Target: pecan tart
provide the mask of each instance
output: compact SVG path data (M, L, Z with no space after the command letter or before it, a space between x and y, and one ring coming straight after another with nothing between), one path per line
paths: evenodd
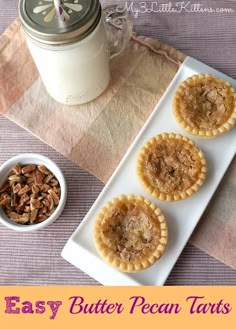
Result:
M229 83L214 77L208 74L201 74L199 75L195 75L189 78L182 83L180 85L175 95L173 105L174 114L179 124L189 133L201 137L209 138L226 133L236 124L236 95L235 91Z
M184 199L190 196L200 188L204 181L207 171L205 158L202 152L196 149L194 142L186 137L172 133L168 134L164 133L154 137L143 146L139 154L137 162L137 174L142 184L148 192L157 198L163 201L175 201Z
M108 203L100 212L96 220L94 228L94 237L96 246L100 256L112 266L123 272L138 272L147 268L154 264L162 255L166 246L168 238L168 232L166 220L161 211L155 204L143 197L139 197L131 195L126 196L122 195Z

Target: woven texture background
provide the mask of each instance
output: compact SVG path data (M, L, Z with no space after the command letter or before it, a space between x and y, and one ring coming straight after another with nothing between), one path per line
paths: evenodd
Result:
M24 284L28 285L39 284L43 285L50 284L61 284L92 285L98 283L60 258L60 253L66 241L83 218L103 187L102 183L76 166L59 154L29 134L6 119L0 117L0 164L17 153L28 152L37 152L48 156L57 162L65 174L68 184L70 197L62 217L52 226L40 232L19 235L0 226L0 284ZM234 62L236 53L236 41L233 32L236 27L235 14L196 14L183 12L179 14L160 14L154 13L140 14L134 19L135 31L143 35L154 37L181 50L185 53L199 59L232 76L236 77L236 67ZM166 283L173 285L184 284L236 284L236 272L192 246L188 244ZM0 33L13 21L16 16L17 1L5 0L0 0ZM236 5L234 1L215 1L204 1L204 6L221 7L233 7L236 13ZM115 1L101 1L105 5L111 4ZM152 2L147 0L147 4Z

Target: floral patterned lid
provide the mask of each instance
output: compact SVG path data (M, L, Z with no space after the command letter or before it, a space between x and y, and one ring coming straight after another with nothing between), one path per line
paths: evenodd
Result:
M73 43L83 39L92 32L99 22L101 15L101 6L99 0L23 0L19 0L19 12L22 24L25 31L31 38L42 43L54 45L63 45Z

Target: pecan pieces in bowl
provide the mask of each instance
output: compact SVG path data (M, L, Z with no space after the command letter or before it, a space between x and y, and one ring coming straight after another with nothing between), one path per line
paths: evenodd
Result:
M43 222L51 216L59 204L61 192L60 186L58 181L52 172L51 172L43 165L39 165L31 164L23 166L17 163L11 171L6 182L0 189L0 206L11 220L16 223L29 225Z

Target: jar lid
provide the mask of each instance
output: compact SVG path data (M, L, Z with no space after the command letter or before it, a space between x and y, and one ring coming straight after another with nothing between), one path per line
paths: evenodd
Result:
M99 22L101 15L101 6L99 0L64 0L60 1L60 11L56 10L54 3L54 0L20 0L19 5L19 12L22 24L25 31L30 37L44 44L61 45L69 44L83 39L92 32Z

